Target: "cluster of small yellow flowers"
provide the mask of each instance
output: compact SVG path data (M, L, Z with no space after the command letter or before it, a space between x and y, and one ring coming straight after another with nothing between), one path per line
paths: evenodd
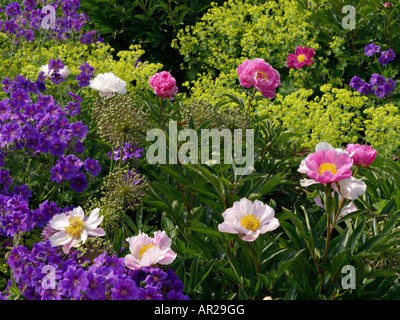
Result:
M267 1L263 3L253 0L242 1L236 0L228 0L222 6L213 5L195 26L188 26L179 31L177 37L172 43L172 47L177 48L184 59L184 64L180 67L188 69L193 78L192 81L184 82L184 86L190 90L191 96L186 98L193 101L211 99L213 103L225 93L231 93L245 100L247 99L244 90L240 87L236 70L239 65L246 59L262 58L275 69L288 71L295 88L303 88L311 81L315 81L316 77L320 77L320 83L331 83L335 85L341 84L341 79L336 79L332 74L332 70L326 66L330 59L316 56L316 63L300 70L288 69L286 65L288 53L294 51L297 46L305 46L316 49L317 53L321 48L317 41L317 29L307 21L304 11L300 11L295 0ZM332 42L332 48L339 48L341 39L335 38Z
M393 104L386 104L382 106L365 108L364 113L366 116L366 120L364 121L365 127L365 139L374 147L384 146L386 151L398 151L400 138L400 121L399 108Z
M112 72L127 83L127 91L133 94L137 94L149 89L148 80L150 76L162 69L163 65L156 63L140 62L138 59L145 53L138 45L132 46L127 50L118 52L117 59L113 57L114 48L107 44L100 43L88 45L70 41L62 44L58 43L51 43L51 40L46 46L38 47L36 43L29 43L14 49L13 56L0 55L0 72L3 77L15 78L20 73L32 81L36 80L39 74L41 66L48 64L50 59L61 59L70 72L67 81L78 83L76 76L80 73L79 66L87 62L91 66L95 68L94 74L105 73ZM4 34L0 33L0 42L5 44L5 48L11 49L11 45L4 40ZM98 96L98 93L87 87L82 90L85 90L87 95ZM50 89L53 85L48 81L48 86Z
M273 123L281 124L288 131L295 132L299 134L297 141L301 146L314 148L319 141L325 141L333 145L339 145L343 143L355 143L361 133L365 130L362 112L368 100L365 96L360 96L359 93L343 89L332 88L332 84L326 84L321 87L321 96L312 97L315 91L311 90L301 89L284 97L280 95L271 103L258 109L261 115L267 114Z

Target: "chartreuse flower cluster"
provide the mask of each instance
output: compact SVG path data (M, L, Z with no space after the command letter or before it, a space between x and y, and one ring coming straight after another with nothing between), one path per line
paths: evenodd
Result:
M325 141L335 145L339 145L344 142L346 143L356 142L358 138L358 133L364 131L365 125L361 113L367 103L368 99L348 90L334 88L330 85L324 85L319 89L324 93L320 96L312 97L314 90L301 89L284 97L278 93L275 101L266 107L258 109L261 114L268 114L272 122L282 125L286 130L300 134L296 141L303 146L313 147L320 141Z
M233 94L246 101L246 94L241 90L234 70L246 59L262 58L277 70L286 69L287 55L299 46L315 49L316 60L313 64L300 70L288 69L289 75L295 86L300 87L318 76L320 81L337 84L341 81L332 76L332 71L324 66L330 61L318 56L319 45L316 41L316 29L304 21L303 12L298 11L296 1L288 0L276 2L272 1L263 2L230 0L221 6L213 6L195 26L189 26L179 32L177 37L172 44L183 55L185 63L182 67L189 69L195 80L183 84L190 89L190 100L208 100L212 103L217 103L225 93ZM333 40L332 47L338 47L337 43ZM262 100L258 100L259 105L266 102Z
M96 100L99 95L98 89L93 89L88 85L96 77L100 74L111 73L126 83L126 91L132 94L140 94L149 89L148 78L162 68L162 64L137 61L145 52L137 45L132 45L129 50L121 51L117 53L118 58L114 59L111 54L114 50L110 45L100 43L96 44L82 44L71 41L62 44L56 43L47 47L43 46L38 49L34 43L29 43L15 50L12 58L0 56L0 72L3 77L14 77L19 74L24 74L24 76L33 81L37 79L42 67L48 64L50 60L61 60L64 66L63 70L68 70L69 72L66 78L62 80L68 85L75 90L81 89L83 96L95 98ZM50 81L48 85L49 90L56 87ZM4 44L6 48L10 45L7 41Z

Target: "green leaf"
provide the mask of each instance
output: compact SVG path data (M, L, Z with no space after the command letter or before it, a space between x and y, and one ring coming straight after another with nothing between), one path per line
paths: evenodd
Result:
M192 262L190 267L189 286L190 288L194 288L195 285L197 281L198 269L198 264L201 253L195 257Z
M118 257L121 257L122 242L124 237L124 231L122 230L121 229L117 236L114 242L114 250Z
M218 238L223 239L224 237L222 233L213 229L207 227L201 226L203 227L191 227L187 228L188 230L198 232L210 237L211 238Z
M348 246L350 249L350 253L353 254L355 250L357 244L362 234L365 224L365 220L363 220L354 230L351 235L348 242Z

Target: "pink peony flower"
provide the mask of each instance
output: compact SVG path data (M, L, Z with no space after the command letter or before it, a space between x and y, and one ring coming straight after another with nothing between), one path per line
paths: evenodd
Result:
M275 90L280 84L280 74L267 63L263 59L257 58L253 60L246 59L237 69L237 72L239 76L240 85L246 88L254 87L261 92L262 96L269 98L273 98L276 94Z
M239 238L245 241L253 241L257 239L259 235L276 229L279 225L279 221L274 216L274 210L270 207L257 200L253 203L249 200L243 197L240 201L236 201L231 208L227 209L222 215L224 218L224 222L218 225L219 231L235 234L239 234Z
M287 61L287 65L290 69L294 67L298 69L302 68L305 65L309 65L315 62L315 61L310 59L314 57L314 55L315 49L307 49L306 45L304 48L300 46L295 49L295 54L289 53L289 57L287 57L288 63Z
M178 91L178 89L176 85L176 81L174 77L168 72L166 71L162 71L150 77L149 82L150 85L156 95L161 97L164 98L168 98L173 101L173 97Z
M157 264L167 265L173 262L178 255L170 249L171 239L166 235L165 231L158 231L154 233L154 238L149 237L148 235L139 231L138 236L127 238L126 240L129 244L130 254L126 255L124 262L127 267L133 270L151 266Z
M344 198L348 200L354 200L358 197L366 192L366 186L364 182L351 176L346 178L342 178L352 174L351 173L350 168L353 161L345 150L339 148L335 149L328 143L324 142L321 142L316 145L316 152L308 155L305 159L302 160L298 169L298 172L311 176L311 179L302 179L300 182L301 186L306 187L318 183L330 183L328 182L320 182L325 180L328 178L332 178L331 185L332 189L340 194ZM335 155L336 160L328 161L332 160L325 156L325 162L321 161L317 164L315 160L316 155L322 157L322 153L331 155ZM336 166L337 166L340 159L344 162L340 172ZM337 180L341 171L341 179ZM311 169L317 172L311 173ZM322 177L325 173L326 177ZM326 174L325 171L329 171Z
M346 150L350 156L353 160L354 165L357 165L362 167L367 168L371 165L374 160L376 156L377 152L376 150L367 145L352 144L348 144L346 148Z
M305 173L313 180L320 183L326 184L339 181L345 179L350 178L352 174L351 168L354 162L346 152L341 152L335 149L324 149L311 154L306 158L304 164L306 168Z

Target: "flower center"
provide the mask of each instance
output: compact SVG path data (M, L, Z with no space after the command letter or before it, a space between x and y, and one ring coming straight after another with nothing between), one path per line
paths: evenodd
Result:
M258 71L257 76L257 78L261 78L262 77L266 79L267 81L268 79L266 73L262 72L263 71Z
M83 219L77 216L75 217L69 217L69 226L65 228L65 232L72 237L79 237L84 228L84 223Z
M305 60L305 55L301 54L297 56L297 58L298 62L304 62Z
M332 174L336 174L337 173L336 166L333 164L328 163L324 163L320 165L319 170L320 175L321 175L326 171L330 170Z
M255 231L261 228L260 220L257 218L252 214L249 214L241 218L240 223L240 225L249 230L254 231Z
M146 244L142 246L139 251L139 257L142 258L142 257L147 250L155 246L154 244L147 244L146 246Z

